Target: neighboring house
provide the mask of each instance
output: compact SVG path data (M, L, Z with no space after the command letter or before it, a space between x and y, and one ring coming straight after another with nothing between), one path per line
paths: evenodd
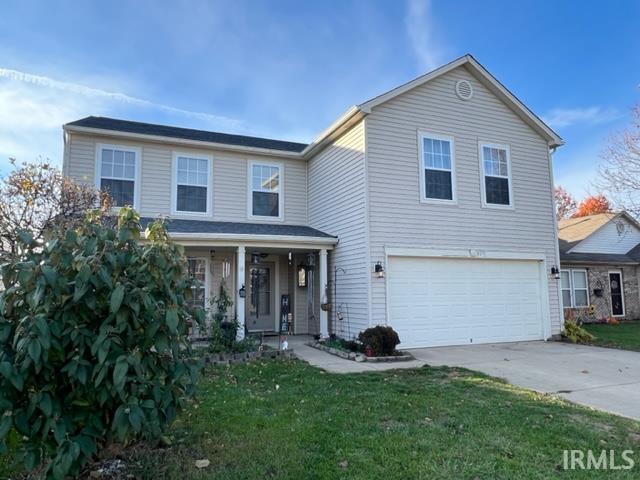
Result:
M639 286L640 262L640 224L626 212L619 213L608 213L561 220L558 225L558 229L561 269L561 288L565 312L570 312L584 321L596 321L613 317L623 319L640 319L640 293Z
M222 279L231 290L237 319L249 331L278 332L283 294L290 300L293 333L351 336L372 325L389 324L398 331L404 348L412 347L546 339L562 330L559 282L550 272L559 265L553 198L551 151L564 142L469 54L440 68L351 109L309 145L95 117L89 117L65 125L64 171L69 177L109 189L118 204L133 204L145 219L161 215L172 216L171 237L185 245L193 273L205 282L199 297L203 303L217 295Z

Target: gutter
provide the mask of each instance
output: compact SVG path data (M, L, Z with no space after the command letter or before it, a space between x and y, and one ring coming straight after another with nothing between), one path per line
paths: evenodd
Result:
M301 152L300 156L305 159L309 159L316 153L321 150L363 118L367 115L359 106L353 106L348 110L333 123L317 137Z
M233 240L249 242L275 242L309 244L307 243L334 245L338 243L339 239L335 237L319 237L303 236L281 235L238 234L226 233L211 233L169 232L169 238L176 240Z

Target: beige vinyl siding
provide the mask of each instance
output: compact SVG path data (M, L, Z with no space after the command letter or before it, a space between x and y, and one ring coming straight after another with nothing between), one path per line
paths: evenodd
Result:
M448 73L374 108L367 118L367 156L369 199L371 264L385 259L385 247L407 247L441 249L472 249L545 255L548 268L557 262L550 174L547 143L511 110L491 93L462 66ZM444 205L421 203L419 177L422 173L417 141L418 130L454 137L457 198L457 205ZM510 147L514 210L483 208L481 198L481 169L479 159L479 141L506 144ZM384 279L372 279L372 323L386 323L386 293ZM557 280L548 278L552 334L560 332L560 309ZM473 85L474 95L470 101L462 101L455 94L455 81L466 78Z
M140 149L142 158L140 212L144 216L170 215L176 218L195 218L185 214L171 214L172 172L173 152L207 155L213 158L213 191L212 214L206 217L200 216L196 219L206 220L248 222L248 182L247 178L249 161L277 162L284 166L284 220L280 222L267 219L251 219L250 222L274 222L288 224L303 225L307 223L306 188L307 190L306 165L305 160L266 156L246 155L209 149L195 149L149 142L123 140L116 137L93 136L73 133L69 135L68 154L64 167L69 177L81 182L93 184L95 180L96 144L111 144L135 147Z
M63 169L69 177L80 183L94 185L95 181L94 177L96 152L96 144L95 140L84 136L77 136L69 133L69 141L65 148L68 149L68 154L64 159L66 163L63 167Z
M352 337L369 325L368 281L368 246L367 239L364 122L360 122L309 161L308 168L308 209L309 225L339 237L339 242L335 249L329 253L328 273L329 277L329 298L331 303L335 303L345 316L342 322L336 321L336 310L332 309L329 316L330 330L344 337ZM336 266L344 269L345 273L339 272L337 298L333 298L334 270Z

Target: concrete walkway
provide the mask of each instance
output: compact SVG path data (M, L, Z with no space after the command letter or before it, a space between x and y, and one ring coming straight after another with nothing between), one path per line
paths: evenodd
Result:
M305 345L311 337L289 337L289 344L299 358L317 367L333 373L352 373L421 367L425 365L438 366L456 366L466 368L504 379L513 385L561 397L570 401L631 418L640 421L640 352L635 352L550 342L531 342L427 348L410 350L417 360L406 362L380 363L355 362L338 357Z
M289 348L293 349L296 356L312 365L331 373L337 373L341 374L350 373L355 373L396 369L418 368L425 365L426 361L418 360L402 362L381 363L373 362L357 362L352 360L348 360L308 346L306 343L311 342L313 337L300 335L288 337ZM269 339L266 343L273 347L277 348L277 338Z

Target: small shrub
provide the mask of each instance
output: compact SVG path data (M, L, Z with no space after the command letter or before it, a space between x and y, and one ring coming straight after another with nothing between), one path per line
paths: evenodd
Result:
M396 351L396 347L400 342L398 334L389 326L381 325L369 328L359 334L358 340L365 349L368 345L373 351L374 356L387 356L394 355Z
M565 320L565 326L564 330L561 335L573 343L589 343L597 338L580 326L574 321L570 320Z
M329 339L326 340L324 344L326 346L350 352L354 352L358 353L363 351L363 346L358 341L352 340L348 340L335 336L337 335L332 334Z
M77 229L60 232L44 245L34 240L31 234L23 233L20 238L22 256L1 266L6 290L0 294L0 450L6 450L9 431L15 431L21 438L21 456L28 470L44 462L48 477L59 479L76 474L94 454L112 442L126 443L139 438L157 439L176 416L194 390L198 369L191 356L187 324L192 318L202 321L203 310L190 308L191 285L182 248L170 241L163 222L155 222L149 226L146 243L141 245L139 215L128 207L120 210L117 229L106 228L89 215Z
M232 301L227 289L226 284L223 279L220 285L219 295L213 299L213 304L215 308L213 315L213 320L220 324L226 322L227 313L229 308L233 306L233 301ZM236 329L237 331L237 324Z
M248 335L241 340L237 340L237 332L239 325L237 321L229 322L218 322L214 320L211 324L211 335L208 348L209 352L214 353L242 353L256 351L260 345L260 339L250 335Z

